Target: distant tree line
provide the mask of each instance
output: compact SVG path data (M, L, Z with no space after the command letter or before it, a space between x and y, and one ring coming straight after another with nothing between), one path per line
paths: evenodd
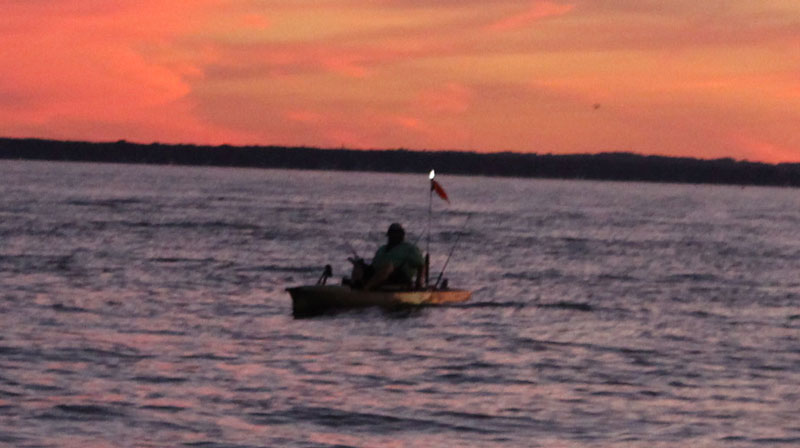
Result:
M730 158L711 160L640 155L622 152L573 155L527 154L506 152L483 154L459 151L361 150L300 147L256 146L198 146L192 145L138 144L122 140L114 143L99 143L29 139L0 138L0 159L17 159L151 164L251 167L297 169L390 172L426 172L432 168L444 173L469 175L603 180L784 186L800 187L800 163L778 165L734 160Z

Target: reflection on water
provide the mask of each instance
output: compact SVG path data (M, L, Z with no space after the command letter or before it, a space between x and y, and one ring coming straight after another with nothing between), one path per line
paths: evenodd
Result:
M314 281L327 262L339 275L347 271L348 244L366 255L381 241L387 223L401 220L416 240L427 221L427 177L421 176L14 162L0 164L0 364L0 446L421 446L792 446L800 444L797 410L800 399L799 300L800 202L795 190L440 177L454 204L435 203L433 264L441 266L468 213L474 215L448 269L451 285L475 291L470 303L411 311L358 310L294 321L285 287Z

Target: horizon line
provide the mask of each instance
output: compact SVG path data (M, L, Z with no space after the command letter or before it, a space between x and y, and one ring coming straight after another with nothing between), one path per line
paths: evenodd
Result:
M216 144L182 142L176 143L154 141L148 143L126 139L110 140L81 140L35 137L14 137L0 136L0 140L30 140L69 143L98 144L127 144L141 146L151 146L156 145L170 147L190 146L212 148L256 148L307 149L327 151L393 152L400 151L419 153L457 153L479 155L500 155L566 157L610 155L630 155L643 158L652 157L679 160L694 160L710 162L719 161L732 161L738 163L758 164L769 166L796 165L800 164L800 160L793 162L783 162L775 163L728 157L707 158L701 157L678 156L655 153L644 153L627 150L604 150L596 152L555 153L535 152L524 152L509 150L490 150L484 151L472 149L426 149L398 147L394 148L373 148L333 147L302 145L260 144L232 144L228 143Z

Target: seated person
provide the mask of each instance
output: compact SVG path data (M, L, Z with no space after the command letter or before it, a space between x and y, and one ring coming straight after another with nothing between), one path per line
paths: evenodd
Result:
M418 289L422 288L422 282L424 266L424 260L420 251L415 245L404 241L405 231L399 223L392 223L386 233L388 240L387 244L380 247L373 258L372 263L368 265L361 260L355 260L352 278L356 285L363 284L363 290L370 290L380 287L399 287L411 289L412 285Z

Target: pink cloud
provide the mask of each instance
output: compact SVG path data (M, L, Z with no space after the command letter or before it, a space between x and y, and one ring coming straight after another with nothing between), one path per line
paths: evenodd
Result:
M411 38L395 38L377 42L344 43L334 40L317 40L294 42L273 42L268 40L254 42L217 44L214 48L226 57L220 57L207 68L214 78L224 78L228 79L258 76L262 77L303 75L313 73L328 73L353 78L368 78L374 76L383 69L399 63L450 54L456 50L440 42L421 42L417 39Z
M765 161L773 163L796 162L800 159L800 147L792 147L786 146L765 140L762 136L752 135L737 131L731 135L730 140L739 150L743 154L743 158L754 160Z
M536 22L547 18L561 16L567 14L575 8L575 4L563 4L546 1L535 1L526 11L507 17L492 24L486 28L492 31L508 31L526 27Z
M423 127L423 123L419 118L407 116L399 116L394 118L395 122L404 128L412 130L418 130Z
M189 102L185 101L193 92L193 83L202 77L202 65L211 55L201 49L185 47L178 43L182 37L193 33L206 24L213 7L222 3L214 0L160 2L152 0L108 2L88 0L66 2L45 1L16 3L0 21L0 68L0 87L0 91L10 91L23 100L24 107L17 107L10 114L0 103L0 115L5 121L2 131L15 135L30 129L45 129L48 136L63 138L127 138L151 135L167 140L194 139L200 135L220 137L223 131L212 124L202 123L194 116ZM125 134L108 135L111 130Z

